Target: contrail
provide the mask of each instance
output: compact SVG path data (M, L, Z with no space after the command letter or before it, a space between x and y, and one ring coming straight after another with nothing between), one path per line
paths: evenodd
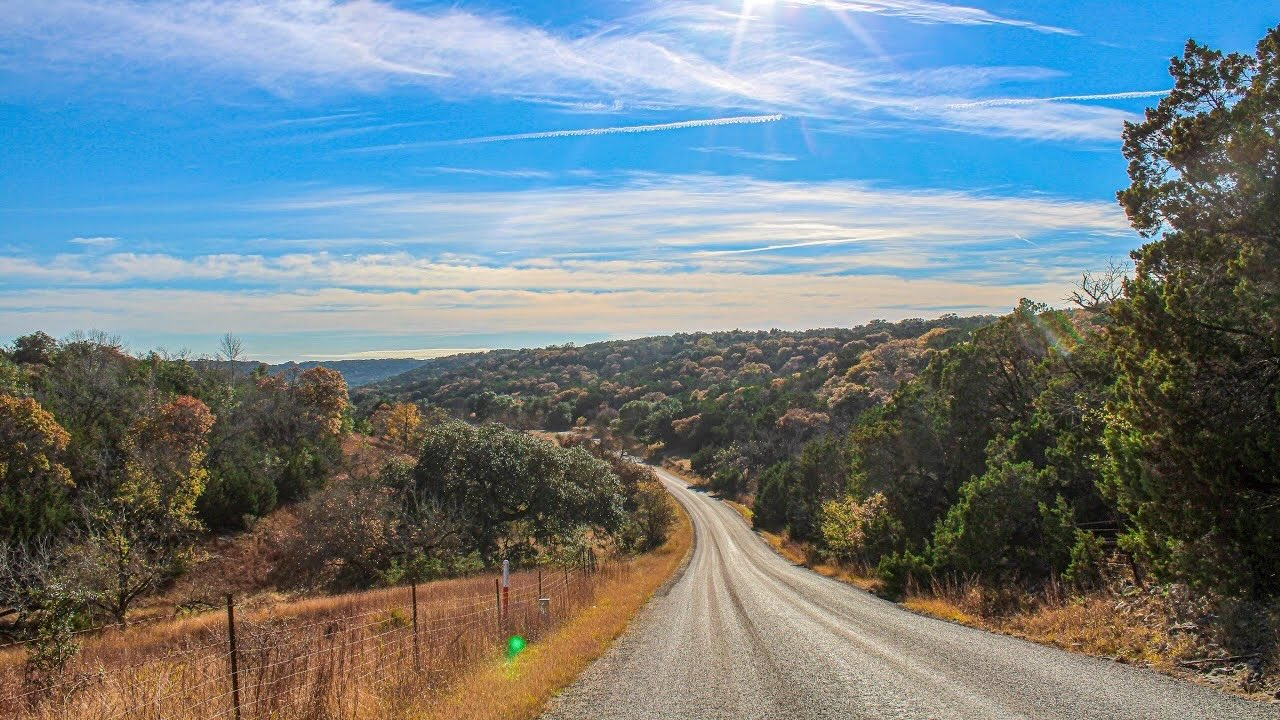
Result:
M1013 98L995 99L973 102L947 105L948 109L955 109L1027 105L1047 102L1068 101L1092 101L1130 99L1162 96L1168 93L1168 90L1154 90L1150 91L1136 91L1100 94L1082 95L1068 95L1038 98Z
M435 147L571 137L634 133L642 133L715 126L766 123L779 121L785 118L781 113L769 115L743 116L691 120L657 124L561 130L498 135L394 145L386 145L355 149L354 151L361 152L418 147Z

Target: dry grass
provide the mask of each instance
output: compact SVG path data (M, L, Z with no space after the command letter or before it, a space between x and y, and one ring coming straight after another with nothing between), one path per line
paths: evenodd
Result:
M952 622L968 625L978 625L974 618L966 613L957 605L943 598L915 596L904 599L901 604L908 609L918 613L928 615Z
M681 511L677 513L678 522L666 544L660 549L633 562L629 572L609 578L598 589L595 603L538 643L531 644L527 650L513 660L497 659L476 666L462 676L450 692L431 701L416 712L411 706L403 716L420 720L520 720L536 717L554 693L568 684L591 662L600 656L624 629L630 619L660 585L673 574L689 552L692 539L692 528L686 515Z
M256 599L261 605L237 608L238 665L244 718L313 718L446 717L518 717L510 714L484 715L494 707L494 686L476 679L504 673L502 708L535 708L602 651L659 583L675 569L691 540L688 522L681 513L682 523L664 548L649 555L602 564L598 572L546 570L543 577L543 595L551 598L546 616L539 609L537 571L512 573L510 609L504 623L498 618L493 575L424 584L418 588L416 644L409 587L270 604L268 595ZM0 654L0 717L42 720L66 717L191 720L233 716L225 609L182 619L152 622L82 637L83 648L50 692L37 690L23 680L24 651L12 648ZM531 644L515 664L497 663L509 635L521 635Z
M972 582L952 584L935 583L929 589L913 588L901 602L903 608L925 615L1072 651L1152 668L1192 679L1204 679L1202 674L1189 669L1186 660L1234 656L1234 652L1213 637L1216 628L1187 622L1198 614L1159 594L1154 587L1148 593L1123 585L1086 594L1071 593L1056 585L1034 595L992 591ZM757 531L785 559L873 593L881 590L881 582L864 569L834 565L823 560L810 547L773 533ZM1271 659L1255 671L1247 670L1211 677L1215 684L1230 691L1261 698L1277 693L1280 679L1280 637L1275 654L1261 653ZM1200 672L1217 667L1243 667L1236 662L1192 663ZM1273 627L1280 627L1274 620L1280 614L1273 610Z
M538 609L538 571L512 573L509 612L504 623L498 617L493 575L435 582L419 586L416 643L409 587L291 601L264 593L236 610L242 717L275 719L417 717L531 717L549 696L604 650L653 591L679 564L691 543L691 528L683 512L669 542L653 554L602 564L597 573L546 569L542 579L543 595L551 598L546 616ZM69 715L93 718L160 718L182 720L233 716L225 608L179 619L159 619L82 636L82 650L51 690L38 690L24 681L22 648L0 649L0 717L51 720ZM520 635L530 642L528 649L512 663L501 658L509 635Z
M811 546L794 541L784 535L761 530L755 531L780 555L794 564L804 566L820 574L855 586L869 592L876 592L882 587L882 582L870 574L866 569L844 564L831 562L820 557Z

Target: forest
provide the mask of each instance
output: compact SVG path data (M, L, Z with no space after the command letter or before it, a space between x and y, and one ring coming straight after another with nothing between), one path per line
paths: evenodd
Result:
M663 544L675 513L653 473L596 444L558 444L495 424L471 425L436 417L424 424L415 406L355 421L342 374L321 366L278 372L237 361L241 343L228 334L218 358L193 359L154 352L138 358L126 352L118 339L101 333L76 333L60 341L38 331L18 338L0 353L0 638L35 640L32 672L52 671L73 652L75 631L104 623L127 624L137 610L196 568L183 602L201 605L217 600L197 567L218 535L243 533L281 508L296 522L279 540L278 559L255 591L336 592L467 574L511 559L518 566L575 557L587 546L639 553ZM386 442L356 432L356 426L378 430ZM251 577L258 568L243 567L236 572Z
M1086 592L1108 582L1121 565L1128 582L1186 588L1220 609L1230 606L1270 627L1250 636L1275 647L1276 600L1280 595L1280 94L1280 30L1271 31L1252 54L1225 54L1190 41L1170 69L1175 89L1123 132L1130 183L1117 197L1144 242L1127 263L1084 274L1069 298L1024 299L1007 316L876 322L852 329L700 333L459 357L362 389L354 399L364 409L389 399L430 404L462 417L553 429L586 426L640 443L654 456L688 456L693 470L715 491L750 503L756 526L807 544L813 553L878 575L889 595L930 583L961 581L1033 593L1052 584Z

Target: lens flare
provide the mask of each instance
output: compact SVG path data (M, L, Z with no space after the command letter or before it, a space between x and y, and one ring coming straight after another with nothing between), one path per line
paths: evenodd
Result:
M526 642L523 637L516 635L509 637L507 645L507 654L508 658L514 658L526 648Z

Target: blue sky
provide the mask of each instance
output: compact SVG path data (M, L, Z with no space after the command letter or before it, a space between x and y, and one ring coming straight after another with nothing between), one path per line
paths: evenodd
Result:
M92 327L119 334L134 348L211 352L222 333L234 330L262 360L408 355L705 329L842 326L883 318L1005 311L1022 296L1058 303L1079 273L1124 257L1137 243L1113 197L1126 181L1118 131L1168 88L1167 63L1188 37L1228 50L1247 50L1280 15L1266 2L993 2L969 5L919 0L760 0L434 3L403 0L0 0L0 340L41 328L55 335Z

